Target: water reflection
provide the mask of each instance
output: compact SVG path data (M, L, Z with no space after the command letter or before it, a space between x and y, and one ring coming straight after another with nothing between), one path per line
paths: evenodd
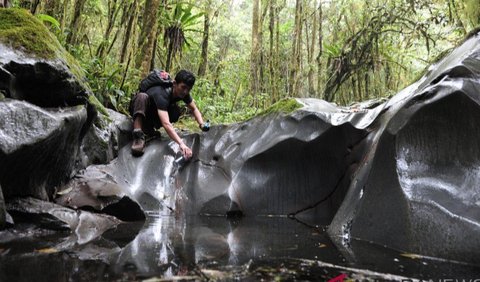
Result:
M375 245L353 240L350 247L334 246L322 228L312 228L292 219L283 217L247 217L236 220L230 220L224 217L176 217L172 215L149 216L143 226L125 225L89 243L80 245L67 234L28 228L12 233L0 232L0 281L58 281L139 280L155 277L170 280L184 279L207 280L264 279L268 280L285 279L326 280L345 273L352 279L377 279L400 280L406 277L422 278L427 280L435 278L480 278L480 267L403 254Z
M127 264L135 265L138 273L143 276L151 276L161 274L166 278L170 275L180 275L192 270L199 265L222 265L239 266L247 263L252 259L275 258L293 258L316 259L327 256L334 263L340 263L342 258L325 235L317 230L309 228L293 220L286 218L244 218L240 220L229 220L223 217L198 217L176 218L172 216L150 217L145 227L133 242L126 246L118 255L113 263L120 268Z

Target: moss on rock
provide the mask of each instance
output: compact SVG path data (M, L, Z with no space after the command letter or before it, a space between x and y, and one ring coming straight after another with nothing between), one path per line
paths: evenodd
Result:
M79 80L85 76L84 72L77 62L63 47L56 38L41 21L32 15L27 10L16 8L9 8L7 9L0 9L0 43L10 47L14 50L19 50L35 58L49 60L59 60L64 62L74 76Z
M98 112L99 112L106 117L109 118L110 115L109 114L107 110L94 95L89 95L88 99L90 100L88 102L96 108Z
M55 37L48 30L43 24L42 22L23 9L12 8L10 9L0 9L0 41L5 44L10 46L15 49L19 49L31 55L46 59L52 59L60 57L59 51L63 49L63 48Z
M286 98L277 102L268 108L259 115L266 115L274 113L290 113L298 109L303 107L303 105L293 98Z

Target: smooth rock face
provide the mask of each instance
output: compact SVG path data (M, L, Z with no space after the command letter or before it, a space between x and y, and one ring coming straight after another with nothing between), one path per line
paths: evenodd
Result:
M100 236L103 232L116 226L122 222L112 216L96 214L84 211L78 211L60 206L50 202L46 202L31 198L16 198L10 200L7 205L7 208L17 222L24 220L35 223L43 228L57 230L71 230L76 236L76 242L79 244L84 244Z
M42 109L25 102L7 99L0 102L0 180L5 199L14 196L31 196L46 200L53 197L55 186L61 185L69 179L74 167L81 139L81 131L87 119L87 112L83 106L61 109Z
M114 216L119 219L125 221L137 221L144 220L145 216L144 212L138 204L127 196L119 185L117 185L110 175L101 172L101 165L99 172L95 167L91 166L82 172L59 192L61 196L54 200L58 204L76 209L92 210Z
M81 147L81 154L80 156L82 168L86 167L93 164L104 164L108 163L118 156L119 149L127 144L132 139L131 134L133 126L130 118L124 115L109 109L107 109L109 117L99 114L83 139Z
M146 211L160 209L167 212L172 210L188 214L209 214L222 215L238 212L249 216L294 214L308 207L321 206L324 211L330 212L333 201L325 201L344 177L343 173L350 164L351 160L345 158L350 148L364 137L366 133L347 124L336 126L327 123L316 113L301 111L288 116L279 115L257 118L247 122L227 127L214 127L209 132L186 137L188 143L193 149L195 157L187 162L177 161L180 157L178 146L169 140L154 140L148 144L144 156L138 159L131 156L129 146L123 147L116 161L107 166L98 166L98 182L105 181L111 175L111 182L122 187L130 196L138 201ZM332 217L333 213L329 213L325 217Z
M5 204L1 187L0 185L0 230L1 230L6 227L7 221L7 213L5 208Z
M88 95L86 90L75 78L68 70L67 67L59 62L36 61L27 63L23 63L16 61L12 61L6 62L11 58L0 57L0 78L8 78L1 82L0 85L8 85L8 91L6 97L21 100L25 100L38 106L45 107L73 106L81 104L86 104Z
M383 107L385 111L371 127L377 129L370 134L369 149L352 180L348 193L328 230L331 236L339 243L348 243L351 238L358 238L412 253L470 262L478 264L480 260L480 180L478 174L480 163L480 95L480 37L475 35L437 64L431 67L431 71L418 82L395 96Z

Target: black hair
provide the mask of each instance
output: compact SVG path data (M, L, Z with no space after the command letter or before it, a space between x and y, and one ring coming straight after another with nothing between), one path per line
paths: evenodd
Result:
M196 79L193 73L189 71L185 70L181 70L176 74L175 79L176 83L184 83L190 87L193 87Z

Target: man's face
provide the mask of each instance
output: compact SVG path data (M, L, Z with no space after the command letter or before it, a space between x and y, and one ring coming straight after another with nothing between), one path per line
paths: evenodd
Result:
M191 87L190 87L186 84L182 82L178 83L175 80L173 83L173 92L174 96L178 97L182 99L190 93Z

